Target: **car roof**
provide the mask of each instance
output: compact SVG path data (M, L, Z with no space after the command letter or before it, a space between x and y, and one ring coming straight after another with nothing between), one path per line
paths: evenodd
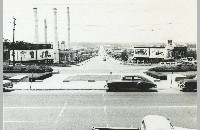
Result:
M143 76L139 75L124 75L121 77L136 77L136 76L146 80L150 81L150 80Z
M145 123L146 129L151 130L166 130L171 129L170 121L164 117L163 116L155 115L147 115L149 116L145 116L143 119L144 123Z

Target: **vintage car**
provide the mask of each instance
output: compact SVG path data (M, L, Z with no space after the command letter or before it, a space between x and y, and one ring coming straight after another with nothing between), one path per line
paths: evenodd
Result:
M191 79L184 79L180 81L178 85L182 90L183 91L190 91L197 90L197 75L195 78Z
M7 80L3 80L3 91L7 90L8 89L13 87L13 85L11 81Z
M162 116L158 115L147 115L149 116L145 116L142 120L140 126L140 128L134 128L118 127L93 127L92 130L193 130L191 129L190 129L179 127L172 126L171 122L166 118Z
M123 76L121 80L112 81L108 81L106 86L108 89L107 88L108 93L110 91L127 90L134 90L147 91L151 88L155 88L158 86L152 82L144 77L137 75L133 75L131 76Z
M169 120L162 116L154 115L147 115L149 116L145 116L142 121L140 126L140 130L167 130L174 129Z

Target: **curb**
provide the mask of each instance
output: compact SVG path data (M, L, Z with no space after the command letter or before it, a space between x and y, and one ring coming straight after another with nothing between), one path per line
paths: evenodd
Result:
M11 91L16 90L25 90L29 91L27 90L34 91L38 91L42 90L42 91L55 90L108 90L106 89L10 89Z

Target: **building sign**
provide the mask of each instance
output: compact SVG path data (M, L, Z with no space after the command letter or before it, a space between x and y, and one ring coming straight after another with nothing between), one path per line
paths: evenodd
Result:
M134 57L149 57L149 48L134 48Z
M49 59L53 59L53 52L54 54L53 49L40 49L42 50L37 50L37 60L42 60Z
M14 50L15 54L15 61L23 61L36 60L36 50ZM13 61L13 52L11 49L10 54L10 60Z
M150 58L166 58L167 52L168 51L164 48L150 48Z

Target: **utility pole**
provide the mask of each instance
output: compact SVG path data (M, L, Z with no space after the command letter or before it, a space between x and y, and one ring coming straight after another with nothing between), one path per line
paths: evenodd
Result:
M16 22L15 24L16 18L15 19L13 15L13 21L14 19L13 23L14 27L13 25L13 47L12 45L13 49L12 47L13 51L13 66L15 66L15 55L14 48L14 44L15 40L14 42L15 34L15 28Z
M47 24L46 19L44 19L44 23L45 35L45 44L47 44Z

